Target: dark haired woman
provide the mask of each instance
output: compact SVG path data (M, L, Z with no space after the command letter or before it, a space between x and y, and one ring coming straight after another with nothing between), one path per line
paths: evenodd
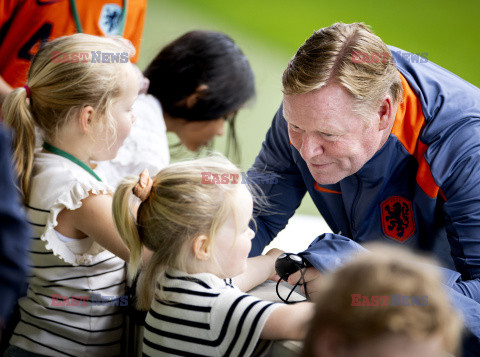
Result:
M148 168L153 175L169 163L170 158L166 132L174 132L182 143L189 151L198 151L201 147L209 145L217 135L223 135L226 121L228 125L228 148L233 147L235 155L239 151L235 133L235 115L255 94L254 75L246 57L230 37L220 32L200 31L192 31L183 35L164 47L146 69L143 75L150 81L147 94L140 94L133 108L137 119L132 128L130 137L126 139L115 160L100 163L110 185L116 186L123 177L132 174L138 175L144 168Z

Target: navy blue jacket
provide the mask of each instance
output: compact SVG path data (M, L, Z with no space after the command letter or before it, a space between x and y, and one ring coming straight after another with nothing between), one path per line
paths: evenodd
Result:
M2 191L0 201L0 289L1 293L0 314L0 320L5 323L10 315L11 311L24 287L28 262L27 255L28 257L29 230L26 222L19 195L14 183L12 164L10 154L10 139L0 125L0 186Z
M450 279L450 286L461 298L466 309L475 316L469 327L475 329L471 324L478 324L475 334L480 335L480 90L457 76L433 63L390 46L404 89L403 103L399 105L391 134L382 148L357 172L332 185L320 185L315 182L299 152L291 145L281 106L276 114L253 166L254 170L265 170L277 175L275 182L257 182L264 191L278 214L261 215L257 219L257 233L253 241L251 255L259 255L263 249L285 226L307 192L333 232L360 244L369 241L383 241L434 253L445 267L452 269L455 279ZM321 256L314 243L309 249L312 253L308 258L314 266L319 265Z

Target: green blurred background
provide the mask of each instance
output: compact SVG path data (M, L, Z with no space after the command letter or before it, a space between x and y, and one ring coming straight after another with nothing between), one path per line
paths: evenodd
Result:
M475 85L480 87L480 29L478 17L480 13L480 1L420 1L406 0L399 2L371 1L332 1L298 0L294 1L278 0L149 0L139 65L142 70L163 46L187 31L197 29L221 31L231 36L248 57L256 77L257 98L237 116L237 129L241 147L242 162L240 166L244 170L249 168L257 154L274 115L282 99L280 79L285 66L301 44L316 30L336 22L364 22L387 43L414 53L428 53L428 59L451 71ZM317 214L313 204L307 197L298 212L305 214ZM215 149L224 152L225 140L221 138L216 140ZM172 144L176 140L171 135Z

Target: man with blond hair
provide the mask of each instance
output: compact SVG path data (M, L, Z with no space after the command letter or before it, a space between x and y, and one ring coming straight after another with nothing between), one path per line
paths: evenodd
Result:
M450 273L448 283L457 303L472 320L466 322L475 335L480 336L480 137L480 90L455 75L423 58L387 45L365 25L337 23L316 32L300 47L283 74L283 103L275 116L254 166L278 175L276 184L259 183L272 204L275 214L260 215L257 220L257 233L253 241L251 255L257 255L285 226L307 192L334 233L321 236L308 249L308 260L314 265L304 274L309 293L314 296L321 277L319 272L323 257L342 253L342 249L318 250L318 243L325 238L348 238L350 246L372 241L384 241L422 251L433 252ZM292 275L291 280L298 279L298 275Z

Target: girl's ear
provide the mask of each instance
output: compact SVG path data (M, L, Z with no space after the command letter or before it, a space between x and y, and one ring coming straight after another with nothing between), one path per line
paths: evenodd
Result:
M195 105L199 98L203 93L201 92L207 91L209 87L205 84L200 84L195 90L195 91L186 98L186 104L187 108L191 108Z
M80 113L80 126L83 133L88 134L91 132L93 124L93 118L94 110L92 106L84 106Z
M210 259L211 252L210 241L208 237L204 235L199 235L194 239L193 246L193 252L196 258L200 260L205 261Z

